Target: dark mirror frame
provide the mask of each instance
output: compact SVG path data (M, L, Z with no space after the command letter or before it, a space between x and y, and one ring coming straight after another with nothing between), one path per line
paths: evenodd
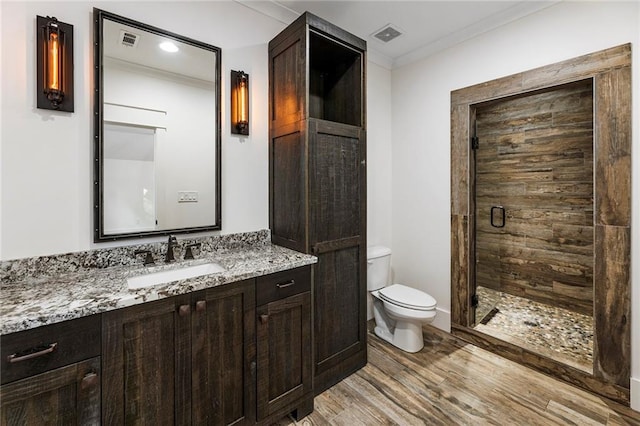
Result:
M220 48L182 36L177 34L99 9L94 8L93 12L94 24L94 165L94 180L93 184L94 192L94 242L101 242L175 234L203 232L221 229L221 98L221 61L222 57ZM206 50L216 53L215 75L216 105L215 123L216 129L215 137L216 153L215 188L216 194L215 223L207 226L191 227L105 235L104 231L103 212L103 102L104 95L103 72L103 23L104 19L135 27L145 31L164 36Z

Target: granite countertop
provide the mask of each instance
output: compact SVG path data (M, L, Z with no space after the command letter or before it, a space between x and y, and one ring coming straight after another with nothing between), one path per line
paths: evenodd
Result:
M158 263L154 266L145 267L141 264L112 266L100 268L77 268L71 271L58 270L53 274L24 274L21 278L1 280L0 334L7 334L59 322L204 289L263 275L316 263L317 258L262 241L258 244L251 244L202 252L196 260L180 261L168 264ZM201 264L214 262L224 267L224 271L214 274L181 280L136 290L127 289L127 278L136 276Z

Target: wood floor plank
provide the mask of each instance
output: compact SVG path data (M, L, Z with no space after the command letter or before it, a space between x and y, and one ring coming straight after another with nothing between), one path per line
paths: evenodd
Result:
M445 377L448 371L440 369L436 366L426 369L420 361L420 355L408 354L402 360L402 364L416 375L420 376L422 380L438 385L445 381ZM392 358L394 357L395 348L387 343L383 342L379 339L370 339L369 350L368 354L378 353L381 357ZM369 358L370 362L373 358Z
M316 397L314 403L315 410L314 411L314 415L317 413L327 420L331 420L339 414L347 409L353 397L343 391L344 384L340 383L331 388L332 392L324 392Z
M564 405L552 400L549 404L547 408L548 411L557 415L568 423L580 425L591 425L595 426L599 425L606 424L608 417L606 415L604 419L595 419L588 416L584 415L579 412L572 409Z
M452 420L458 424L471 422L476 423L490 419L492 414L486 407L482 405L480 400L470 393L463 392L459 389L448 386L444 383L440 386L436 387L430 384L423 382L416 376L407 371L404 371L396 376L397 381L421 399L426 399L431 405L433 410L437 410L443 419Z
M399 350L370 332L368 339L369 363L362 369L316 397L314 413L297 422L287 418L277 422L277 426L362 425L545 425L625 425L640 426L640 413L614 402L587 392L462 341L454 336L431 327L425 327L425 348L418 353L410 354Z
M360 393L364 400L368 402L373 402L376 406L381 408L386 415L394 424L403 425L408 425L425 424L426 412L421 411L416 413L409 411L412 407L406 407L403 400L398 398L392 387L396 384L387 377L381 377L380 381L376 381L372 375L367 371L368 366L359 371L358 374L351 376L347 383ZM441 421L436 421L437 424L445 424Z

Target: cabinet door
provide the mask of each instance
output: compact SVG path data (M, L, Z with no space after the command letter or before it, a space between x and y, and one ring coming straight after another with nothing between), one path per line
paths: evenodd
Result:
M307 251L307 192L306 147L304 126L297 123L272 131L269 149L270 197L270 225L273 242L286 247L303 252Z
M269 94L269 112L270 128L274 129L294 123L306 117L305 87L306 59L305 61L307 38L305 22L297 20L269 43Z
M257 400L258 420L261 420L301 398L312 391L311 380L311 355L310 351L311 333L310 292L305 292L266 304L257 308L257 339L258 343L257 354L258 358L257 387Z
M316 395L366 364L366 177L364 132L357 127L317 120L309 120L310 148L310 180L311 252L318 256L314 286L314 335L315 353L314 386Z
M195 294L192 298L195 308L192 319L192 420L194 425L254 424L255 420L255 388L253 374L255 370L255 289L254 280L247 280L214 288Z
M191 383L190 350L190 296L181 296L105 313L103 317L103 422L108 425L160 425L190 425Z
M26 378L0 387L1 414L0 419L0 425L100 425L100 357L90 359Z

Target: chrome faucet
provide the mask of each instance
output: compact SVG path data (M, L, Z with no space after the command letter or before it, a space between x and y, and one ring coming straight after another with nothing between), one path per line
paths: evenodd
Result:
M167 250L165 258L165 263L169 263L175 261L174 249L177 244L177 239L174 235L170 235L168 239L168 243Z

